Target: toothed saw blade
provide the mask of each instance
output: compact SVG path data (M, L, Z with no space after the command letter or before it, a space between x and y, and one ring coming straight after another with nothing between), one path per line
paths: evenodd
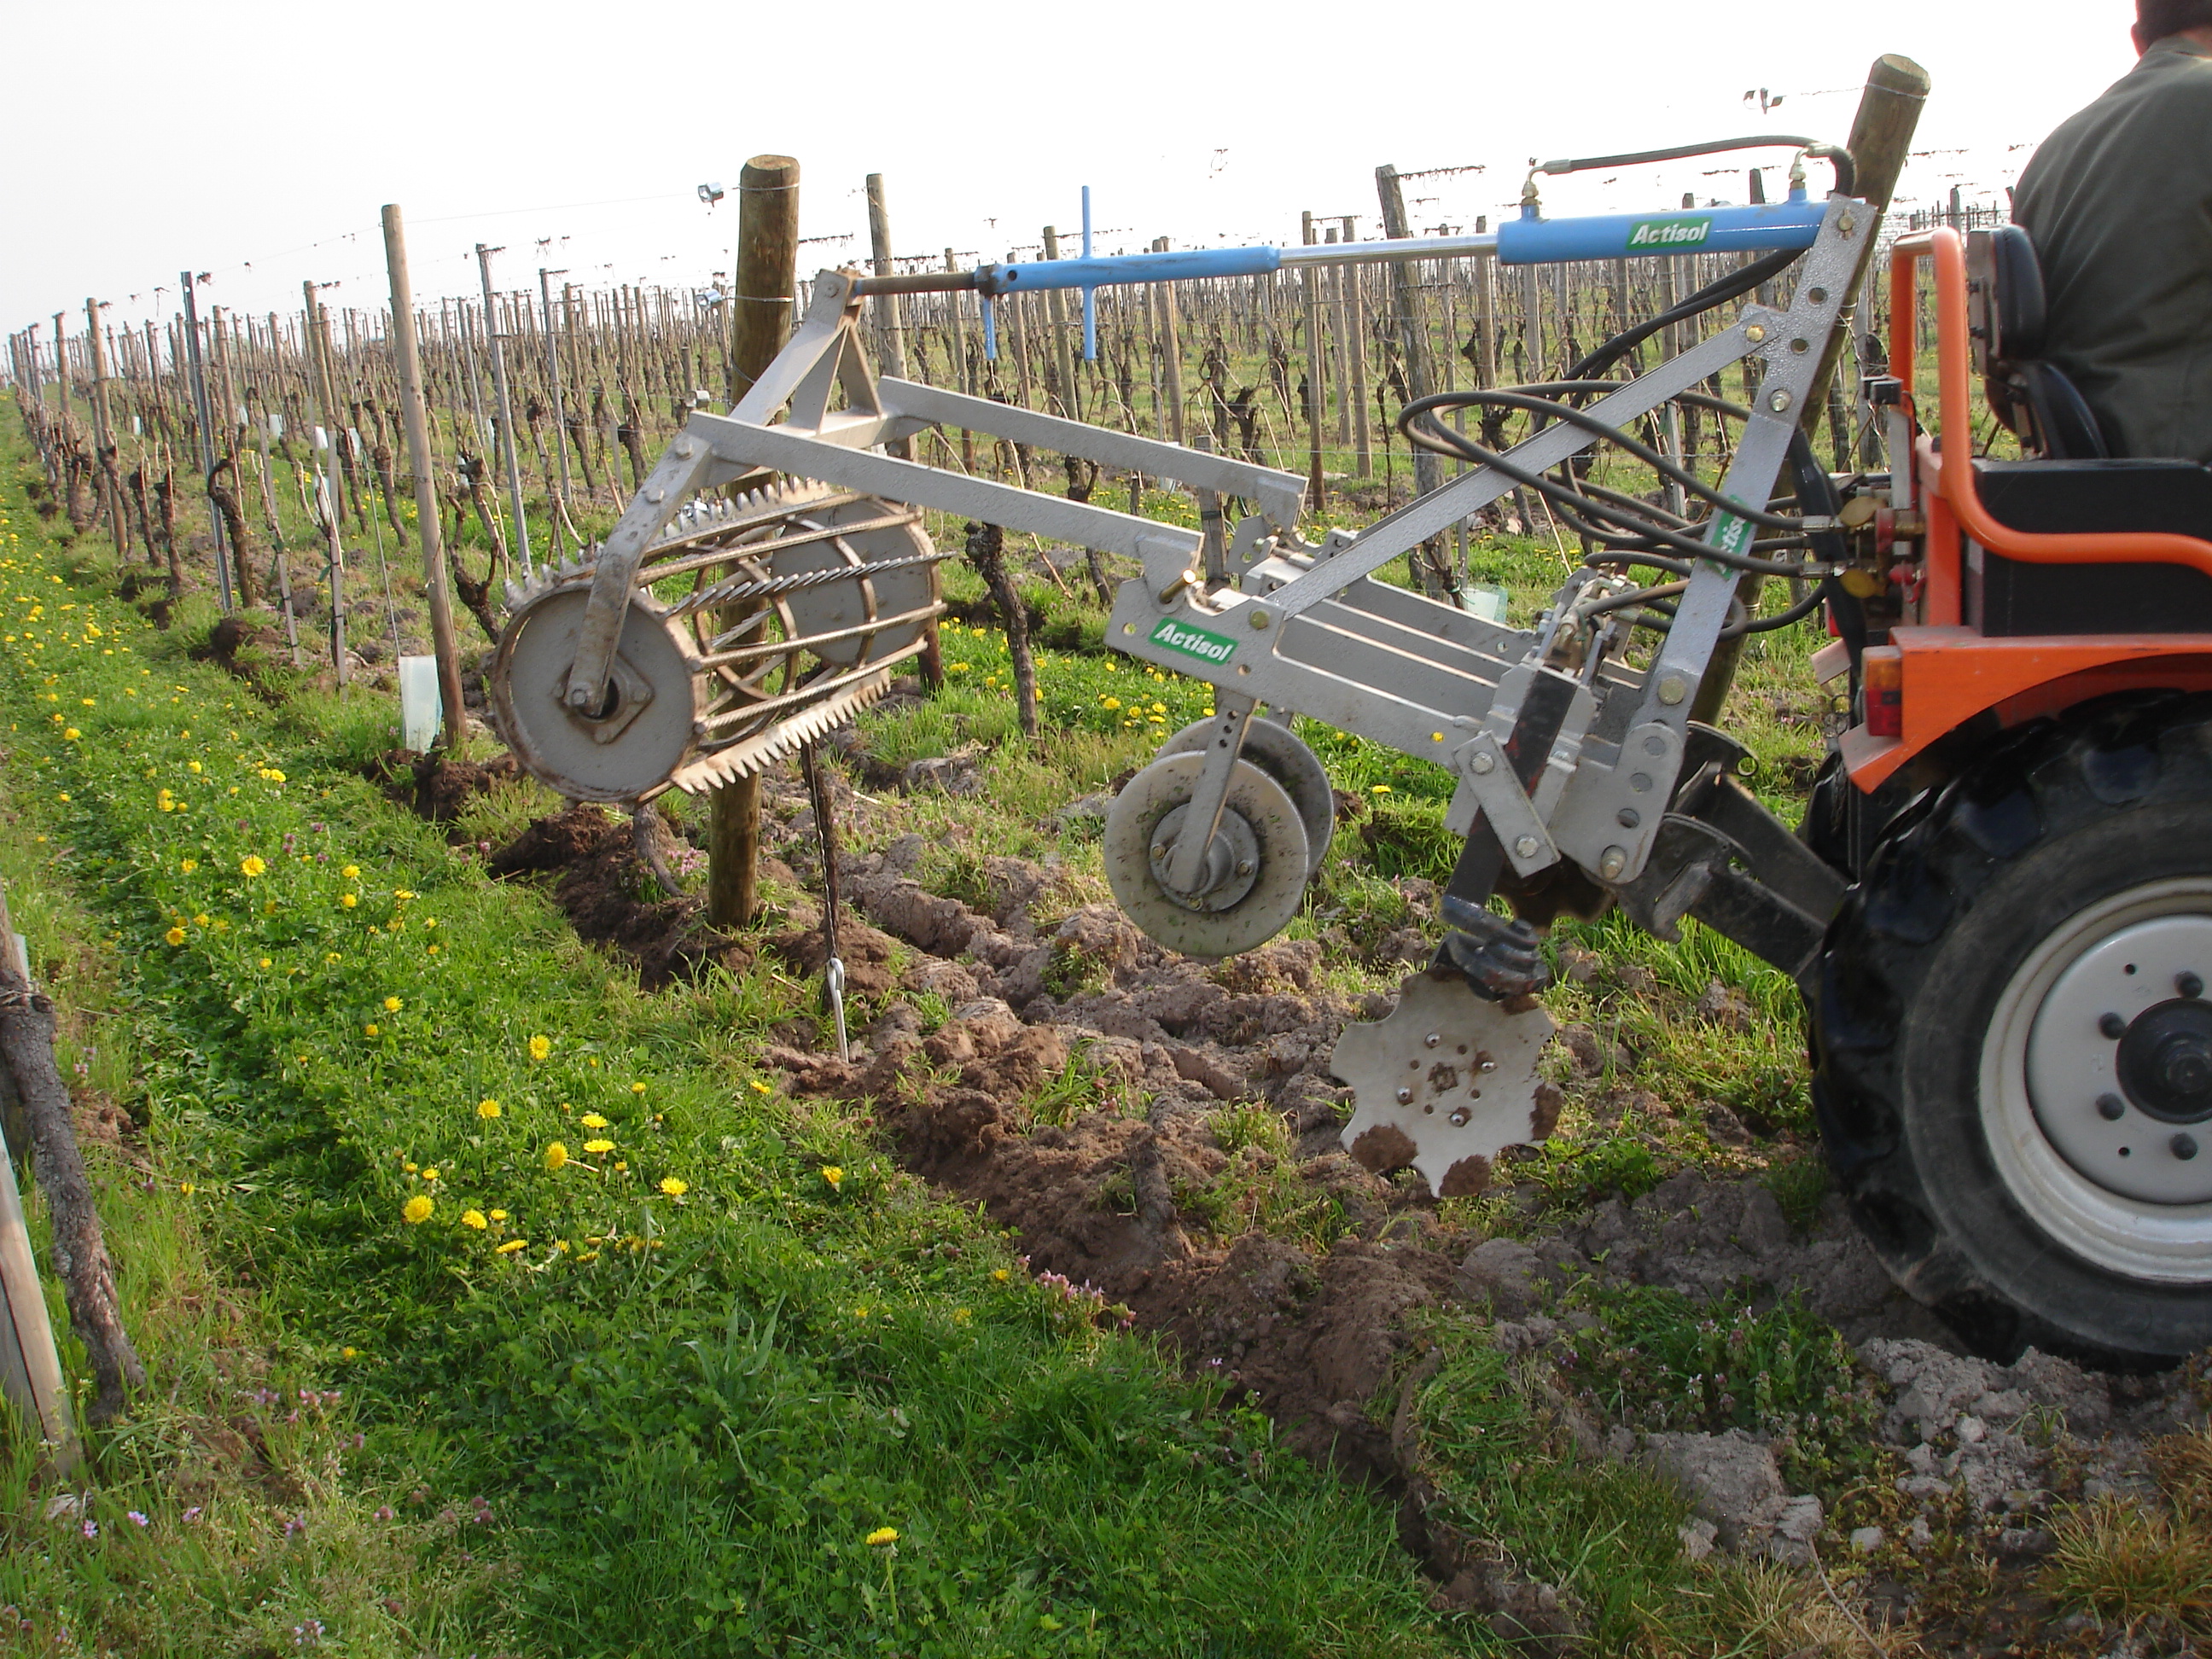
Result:
M1412 1164L1440 1197L1477 1194L1487 1185L1496 1158L1509 1146L1543 1140L1557 1121L1559 1091L1536 1078L1537 1061L1555 1026L1540 1006L1516 1012L1474 992L1460 975L1423 972L1404 981L1396 1009L1382 1021L1351 1026L1343 1033L1332 1057L1331 1072L1355 1091L1356 1114L1342 1132L1341 1141L1355 1159L1378 1174Z

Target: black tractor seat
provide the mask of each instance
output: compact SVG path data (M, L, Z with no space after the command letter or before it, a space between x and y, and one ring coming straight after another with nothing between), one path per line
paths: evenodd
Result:
M1968 233L1969 311L1974 367L1984 374L1990 407L2033 459L2009 461L1977 458L1972 463L1978 493L1992 518L2013 530L2051 535L2162 531L2212 540L2212 470L2185 459L2113 458L2094 413L2064 373L2044 359L2046 313L2040 264L2024 229L2009 226ZM2212 577L2193 567L2166 563L2045 563L2009 560L1969 543L1964 598L1966 619L1988 636L2212 633Z

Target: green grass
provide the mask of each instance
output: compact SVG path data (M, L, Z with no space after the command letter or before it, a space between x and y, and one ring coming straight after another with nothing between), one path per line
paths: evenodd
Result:
M85 913L26 911L43 963L77 939L102 963L133 1045L129 1080L154 1187L141 1211L109 1168L110 1221L153 1377L140 1418L92 1436L91 1486L149 1522L105 1520L100 1536L0 1557L0 1595L40 1639L189 1654L291 1644L291 1625L317 1618L333 1650L605 1653L1426 1653L1448 1646L1383 1505L1273 1449L1266 1421L1180 1379L1145 1340L1067 1311L975 1218L896 1172L857 1121L775 1096L751 1064L753 1044L798 994L763 970L644 998L530 891L495 884L351 769L383 742L386 706L300 694L275 712L103 597L99 562L52 544L12 499L6 509L0 714L9 724L6 800ZM279 1465L304 1471L277 1505L227 1498L186 1522L190 1435L151 1432L158 1411L205 1364L148 1236L199 1240L198 1297L240 1308L270 1403L208 1383L205 1411L282 1419L301 1387L341 1402L265 1434ZM19 1468L5 1523L19 1540L53 1536ZM236 1504L221 1549L193 1542ZM1101 686L1143 678L1098 665Z

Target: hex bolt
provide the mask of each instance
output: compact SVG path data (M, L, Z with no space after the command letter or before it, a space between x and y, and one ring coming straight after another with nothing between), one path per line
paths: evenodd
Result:
M1514 842L1514 850L1517 856L1524 859L1532 858L1537 854L1540 844L1534 836L1522 836Z
M1600 859L1599 872L1602 878L1611 880L1619 878L1624 871L1628 860L1627 849L1618 846L1605 848Z
M2098 1028L2101 1035L2109 1040L2118 1041L2125 1035L2129 1023L2124 1017L2116 1012L2106 1012L2099 1018Z
M1791 393L1785 388L1778 388L1767 398L1767 405L1772 412L1778 414L1787 411L1792 402Z
M1251 875L1254 866L1251 860L1243 860L1239 861L1236 867L1236 873L1241 877Z
M1395 1098L1400 1104L1410 1104L1413 1098L1413 1091L1408 1087L1401 1087L1395 1091Z
M2106 1121L2116 1121L2124 1115L2125 1104L2118 1095L2108 1092L2098 1096L2095 1104L2100 1115Z
M2185 1133L2174 1135L2169 1144L2170 1149L2177 1158L2185 1161L2193 1159L2198 1150L2197 1140L2191 1135Z
M1477 775L1486 775L1494 770L1496 763L1495 757L1487 752L1478 752L1470 758L1469 769Z
M2175 988L2181 997L2193 1000L2202 998L2204 989L2204 982L2202 977L2193 971L2185 970L2176 975Z
M1170 850L1166 842L1155 842L1151 848L1151 856L1154 859L1164 859Z

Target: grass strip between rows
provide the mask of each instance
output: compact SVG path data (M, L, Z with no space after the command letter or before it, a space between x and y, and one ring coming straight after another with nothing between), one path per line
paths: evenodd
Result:
M138 1482L143 1520L58 1544L81 1563L0 1565L0 1586L25 1611L70 1595L143 1607L133 1650L190 1652L272 1620L347 1653L460 1651L464 1642L560 1653L1423 1653L1449 1646L1383 1507L1272 1447L1266 1421L1189 1382L1091 1297L1033 1282L997 1233L895 1170L860 1123L781 1098L748 1061L768 1024L805 1011L805 992L765 967L650 998L575 941L539 896L489 881L474 859L383 800L352 766L383 742L389 707L304 691L274 708L182 653L191 609L165 635L107 596L104 571L46 538L12 486L0 514L0 694L9 805L88 904L137 1047L125 1087L161 1184L313 1398L334 1487L356 1492L349 1526L416 1526L411 1572L450 1591L431 1606L359 1595L342 1607L228 1606L219 1586L179 1581L173 1541L191 1533L171 1457L128 1425L96 1443L95 1481ZM146 1272L125 1211L111 1240L127 1281ZM281 1429L290 1397L262 1385L246 1407ZM179 1355L152 1346L153 1396L174 1389ZM339 1548L302 1524L283 1548Z

